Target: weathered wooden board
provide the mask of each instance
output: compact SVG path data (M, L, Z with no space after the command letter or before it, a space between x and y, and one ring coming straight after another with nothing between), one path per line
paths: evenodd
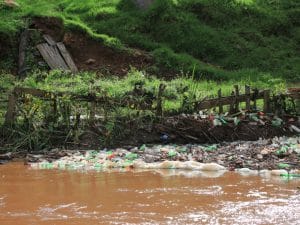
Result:
M44 34L46 35L43 35L44 40L51 46L55 46L56 44L56 43L50 35Z
M51 69L55 69L70 70L68 66L66 64L57 47L55 46L50 46L49 44L45 43L37 45L37 47L43 58L49 66Z
M78 71L78 70L70 54L67 50L64 44L60 42L56 44L60 52L66 63L69 67L70 69L73 73L77 73Z

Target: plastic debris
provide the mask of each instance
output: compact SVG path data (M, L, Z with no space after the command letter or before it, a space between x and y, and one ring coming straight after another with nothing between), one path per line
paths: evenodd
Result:
M212 146L208 146L203 149L206 151L213 151L217 150L217 145L210 145Z
M279 127L282 125L283 121L283 120L277 117L275 117L272 121L272 126Z
M134 160L138 158L138 155L134 153L130 153L126 154L125 158L128 160Z
M177 152L172 150L168 152L168 156L170 157L173 157L177 155Z
M77 170L94 170L101 171L116 168L124 168L128 169L135 168L136 162L143 162L143 168L149 166L162 167L167 164L166 168L186 168L187 164L176 164L179 162L186 162L205 163L215 162L231 170L247 167L252 170L259 170L269 168L275 168L292 170L295 169L300 169L299 161L300 147L300 137L297 136L293 137L276 137L272 139L261 139L257 141L241 141L209 145L188 144L186 145L150 145L146 147L146 145L139 147L146 150L141 151L136 147L132 147L130 150L119 148L108 151L106 149L98 151L93 150L84 152L80 151L63 150L59 151L50 151L48 155L36 155L28 154L27 161L33 168L48 169ZM159 164L168 159L173 163ZM60 158L56 153L64 156ZM289 167L284 165L288 163Z
M291 166L289 164L283 163L279 163L278 166L278 168L283 169L287 169Z

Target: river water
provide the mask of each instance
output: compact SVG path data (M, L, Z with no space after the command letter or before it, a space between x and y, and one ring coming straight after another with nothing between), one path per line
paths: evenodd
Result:
M78 225L101 224L227 224L300 224L300 179L286 181L279 177L267 178L256 176L243 176L232 172L228 172L218 177L218 174L208 174L197 172L187 172L167 170L153 171L134 171L90 172L47 170L35 170L18 163L12 163L0 166L0 225L66 225L74 224Z

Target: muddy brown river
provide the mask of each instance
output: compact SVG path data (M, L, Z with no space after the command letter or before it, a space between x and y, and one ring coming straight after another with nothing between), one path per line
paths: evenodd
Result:
M101 224L227 224L300 224L300 179L286 180L280 177L266 178L255 176L243 176L232 172L228 172L218 177L218 174L208 174L196 172L187 172L166 170L154 171L132 171L92 172L45 170L34 170L19 163L13 163L0 166L0 225L67 225L74 224L78 225Z

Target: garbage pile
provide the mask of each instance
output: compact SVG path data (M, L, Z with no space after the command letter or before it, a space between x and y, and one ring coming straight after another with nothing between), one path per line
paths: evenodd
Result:
M300 136L296 137L276 137L272 139L259 140L254 142L250 141L242 141L227 143L208 145L197 145L195 144L181 145L170 144L166 145L144 145L127 149L119 148L112 150L105 149L101 150L79 151L63 150L55 149L43 155L36 155L28 154L26 158L27 162L34 168L47 169L91 170L107 170L115 168L134 169L134 168L143 169L178 169L207 171L234 170L239 169L264 170L262 169L272 170L283 169L287 171L296 169L300 169Z
M262 112L248 113L241 111L230 116L228 113L223 115L205 114L202 112L190 115L186 114L166 118L160 123L156 125L154 130L162 134L164 134L168 137L165 142L172 143L219 143L223 141L230 141L230 142L239 140L250 141L254 141L260 138L272 138L276 136L291 136L300 134L300 116L285 116L281 118L272 114L267 114Z

